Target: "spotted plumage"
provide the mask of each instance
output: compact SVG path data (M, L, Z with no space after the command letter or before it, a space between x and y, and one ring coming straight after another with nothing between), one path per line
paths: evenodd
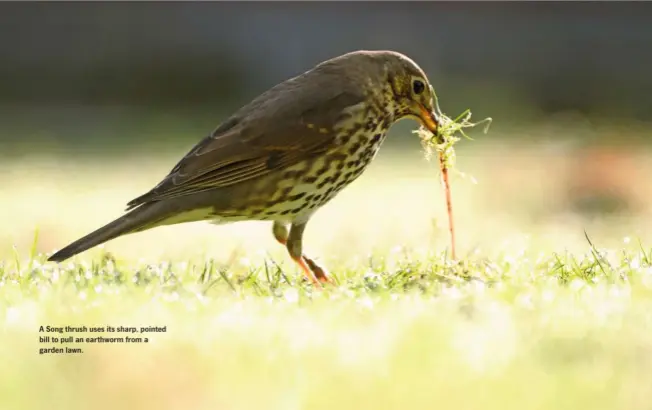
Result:
M434 132L437 124L429 83L423 71L408 57L392 51L357 51L328 60L301 74L273 87L237 111L187 153L161 182L148 192L129 202L125 215L69 245L50 257L50 261L61 261L99 244L123 235L150 229L157 226L204 220L220 223L254 220L273 221L273 233L276 240L285 245L290 255L316 285L329 279L325 271L303 253L302 238L307 224L314 212L331 200L346 186L360 176L376 155L391 125L402 118L414 118Z

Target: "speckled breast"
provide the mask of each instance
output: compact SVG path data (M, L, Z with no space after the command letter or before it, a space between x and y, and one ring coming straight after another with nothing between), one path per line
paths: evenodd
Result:
M389 120L380 120L376 117L369 116L366 121L361 122L358 126L348 132L341 133L334 149L310 161L305 161L283 170L283 176L276 181L274 192L270 193L265 204L257 209L253 209L253 214L249 214L245 218L261 220L282 220L293 221L307 220L311 214L330 200L346 186L359 177L377 153L391 124Z

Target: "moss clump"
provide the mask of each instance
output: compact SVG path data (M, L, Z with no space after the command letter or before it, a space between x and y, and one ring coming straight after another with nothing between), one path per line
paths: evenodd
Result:
M458 134L470 140L473 140L466 134L465 129L472 128L485 123L484 132L486 134L493 119L489 117L477 122L471 122L471 118L472 114L469 108L453 119L442 113L439 106L437 96L432 88L431 93L433 96L435 108L439 118L438 128L436 134L431 133L429 130L422 126L414 132L418 134L421 140L426 154L426 158L430 159L435 152L438 154L446 169L454 168L455 158L454 144L460 140Z

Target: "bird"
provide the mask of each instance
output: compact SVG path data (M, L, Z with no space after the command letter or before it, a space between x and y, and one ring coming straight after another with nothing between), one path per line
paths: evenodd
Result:
M60 262L112 239L166 225L200 221L222 224L243 221L271 221L273 237L282 244L308 280L317 288L334 281L325 267L319 265L303 252L303 234L313 214L360 176L374 158L392 125L405 118L413 119L435 134L440 121L433 88L422 68L404 54L389 50L358 50L331 58L269 89L235 112L192 148L155 187L128 203L124 215L70 244L49 257L48 261Z

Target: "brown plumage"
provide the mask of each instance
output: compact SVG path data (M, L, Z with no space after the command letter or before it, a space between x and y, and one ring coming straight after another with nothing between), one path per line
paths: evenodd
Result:
M64 248L50 257L49 261L61 261L116 237L164 225L203 220L225 223L246 220L273 220L273 234L280 243L286 245L291 256L315 284L329 279L324 269L302 253L302 236L307 223L314 212L360 175L375 155L389 128L394 122L407 117L416 119L432 131L436 130L437 118L434 112L430 85L423 71L407 56L391 51L357 51L328 60L308 71L273 87L239 110L193 148L158 185L148 192L128 203L127 214Z

